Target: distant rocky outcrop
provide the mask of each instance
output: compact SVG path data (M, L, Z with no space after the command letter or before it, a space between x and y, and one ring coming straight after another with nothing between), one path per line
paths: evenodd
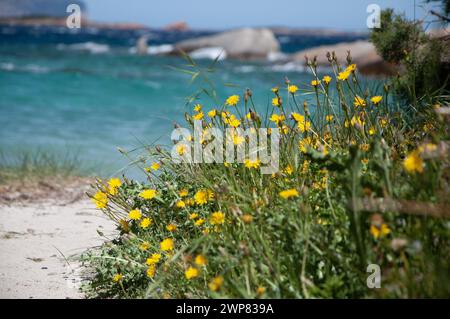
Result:
M0 19L5 18L18 18L41 17L54 17L52 18L68 16L67 15L66 9L69 4L78 4L83 11L85 11L86 7L83 1L77 0L0 0Z
M381 56L379 56L373 44L367 41L357 41L353 42L348 42L331 45L321 46L300 51L296 53L292 56L293 61L302 63L305 62L305 55L310 59L317 57L317 64L320 66L329 66L330 64L327 57L327 53L335 52L337 58L340 63L345 63L348 51L350 51L353 63L356 63L360 72L364 74L373 75L377 75L382 74L387 75L394 74L396 69L395 66L383 60Z
M175 44L175 52L183 51L189 53L200 49L211 48L222 48L226 55L231 58L244 59L264 59L271 55L280 51L280 46L272 31L268 29L257 29L246 28L228 31L215 35L186 40Z

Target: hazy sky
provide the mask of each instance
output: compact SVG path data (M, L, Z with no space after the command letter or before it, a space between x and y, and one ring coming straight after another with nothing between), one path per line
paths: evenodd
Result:
M218 29L245 26L267 26L316 27L346 29L365 29L367 16L366 9L369 4L376 3L382 8L392 7L399 12L403 12L409 17L414 17L414 0L218 0L85 0L89 11L89 17L94 20L106 22L137 22L153 27L161 27L176 21L184 21L194 28ZM417 17L424 15L424 10L420 7L424 0L416 0L416 13Z

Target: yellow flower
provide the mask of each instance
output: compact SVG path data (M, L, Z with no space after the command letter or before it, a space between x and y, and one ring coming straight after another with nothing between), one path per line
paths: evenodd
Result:
M153 170L156 171L160 168L160 164L156 162L155 162L149 167Z
M118 189L122 184L121 180L118 178L111 178L108 183L109 187L109 193L112 195L116 195L118 191Z
M418 149L421 154L423 153L427 153L428 154L436 151L437 149L437 145L432 143L427 143L422 145L418 147Z
M166 238L160 243L160 247L162 251L170 251L174 249L174 244L172 239L170 238Z
M415 150L408 155L403 162L403 165L406 171L411 173L415 172L422 173L423 171L424 163L417 150Z
M196 120L202 120L204 116L204 113L202 112L200 112L198 113L194 115L193 114L193 119Z
M272 105L278 107L280 106L280 99L277 97L276 97L272 99Z
M334 119L333 115L326 115L326 121L329 122L333 121L333 117Z
M244 223L249 224L253 221L253 216L249 214L244 214L241 218Z
M385 128L387 126L388 122L388 120L384 118L380 118L379 121L380 126L383 128Z
M350 122L352 126L360 126L360 127L364 126L364 122L365 123L363 119L362 120L360 116L353 116Z
M291 175L293 173L293 169L291 165L289 165L282 171L288 175Z
M350 75L350 72L346 70L344 71L339 73L337 79L341 81L343 81L347 80Z
M194 111L196 112L200 112L202 109L202 105L200 104L196 104L194 107Z
M228 97L225 103L226 105L231 106L236 106L238 103L240 99L241 98L237 95L233 95L229 97Z
M279 88L277 87L275 87L271 89L272 92L276 94L279 92Z
M186 205L190 206L194 206L195 204L195 200L191 198L185 200Z
M357 95L356 97L355 95L354 102L354 106L357 107L365 107L366 105L366 101L362 98Z
M205 266L207 263L207 259L202 255L200 254L196 256L195 260L195 264L197 264L199 266Z
M287 190L281 191L279 194L282 198L287 199L291 198L292 197L298 197L299 195L298 191L295 189L289 189Z
M351 72L355 71L356 69L356 64L350 64L346 69L346 71Z
M293 112L292 111L291 116L296 122L303 121L305 120L305 117L304 116L299 114L295 112Z
M179 195L180 197L184 197L188 196L188 191L187 189L183 189L179 191Z
M295 85L289 85L288 88L288 92L292 94L294 94L298 91L298 87Z
M370 145L366 143L364 143L360 145L360 149L364 152L366 152L370 149Z
M370 232L374 238L375 239L381 238L387 235L391 232L390 228L384 223L379 227L378 227L375 225L371 225L370 230Z
M261 296L262 295L266 292L266 288L262 286L259 286L256 290L257 295Z
M156 270L156 266L154 265L150 265L147 270L146 273L146 274L149 278L153 278L155 275Z
M157 264L160 260L161 258L161 254L155 253L150 256L152 257L150 257L146 260L146 264L150 266L151 265Z
M173 232L176 231L177 227L177 226L171 223L172 224L167 225L166 228L169 232Z
M175 206L178 208L184 208L186 207L186 203L182 200L180 200L176 202Z
M240 126L241 122L237 119L234 117L232 118L230 118L228 122L228 124L232 127L236 128Z
M246 139L242 136L238 135L234 135L233 138L233 143L234 145L238 145L242 144L245 140Z
M212 279L208 285L209 289L214 292L219 291L217 290L221 290L220 289L223 284L224 280L222 276L217 276Z
M299 121L297 122L298 128L300 131L300 132L304 133L304 132L309 130L311 126L311 122L310 121L302 120L304 121Z
M116 283L119 282L123 277L123 275L121 274L117 274L115 275L114 275L112 280L114 280L112 281Z
M134 209L129 212L128 217L133 220L137 220L141 219L142 215L141 211L138 209Z
M374 96L371 98L371 102L375 105L378 105L382 100L382 96Z
M102 209L107 207L108 199L107 194L101 191L99 191L93 196L92 200L95 204L97 208Z
M152 223L152 219L148 218L145 218L141 221L140 226L140 227L144 229L148 228L151 224Z
M120 225L124 232L129 232L130 229L129 224L126 220L122 219L119 222Z
M176 146L176 150L179 155L182 156L187 152L188 148L186 144L179 144Z
M317 80L312 80L311 83L312 86L315 87L316 87L320 84L320 80L315 79Z
M248 160L250 159L246 159L244 162L245 167L249 169L255 168L254 169L260 168L259 167L261 163L262 162L258 159L254 161Z
M195 203L198 205L203 205L207 203L208 201L213 199L214 198L214 194L212 191L208 190L200 190L194 195Z
M213 225L219 225L224 223L225 221L225 214L220 211L219 211L211 214L210 223Z
M272 114L270 118L270 122L271 121L277 124L278 125L285 119L284 115Z
M370 127L368 131L369 135L374 135L376 132L374 127L371 127L371 129Z
M199 274L199 273L198 269L197 269L193 267L189 267L185 272L185 278L189 280L194 278L198 276Z
M203 219L198 219L195 223L194 222L195 226L200 226L204 224L205 220Z
M332 78L330 76L326 75L323 77L323 82L327 85L331 82Z
M217 116L217 111L218 110L214 109L212 111L211 109L208 113L208 116L212 118L216 116Z
M192 213L189 215L189 219L195 219L199 217L198 213Z
M143 251L147 251L150 247L150 244L148 242L144 242L139 245L139 249Z
M144 190L138 195L142 198L146 200L150 200L156 197L156 190L152 189L147 189L145 190Z

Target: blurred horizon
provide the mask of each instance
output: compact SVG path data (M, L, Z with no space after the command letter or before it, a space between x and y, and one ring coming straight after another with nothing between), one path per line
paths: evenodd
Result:
M251 0L246 1L232 0L213 3L206 0L200 0L186 1L182 0L162 1L129 0L125 2L121 0L84 0L87 7L88 18L94 21L113 23L139 23L149 27L161 28L176 22L185 22L191 29L207 29L211 30L228 29L242 27L283 27L313 29L332 29L344 31L362 31L367 30L366 21L369 15L366 11L368 5L374 3L379 5L381 9L392 8L399 13L403 13L410 19L424 17L430 7L436 7L436 4L428 4L420 0L376 0L348 0L343 3L333 0L312 1L300 0L280 0L276 2Z

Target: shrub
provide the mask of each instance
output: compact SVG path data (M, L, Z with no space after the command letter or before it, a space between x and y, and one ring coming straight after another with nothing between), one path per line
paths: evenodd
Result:
M444 150L448 132L445 120L431 108L419 113L412 108L406 118L390 97L389 85L380 92L372 92L358 80L356 65L350 63L343 69L332 58L333 77L318 77L314 61L309 64L313 74L311 84L296 86L287 79L285 88L272 88L273 100L267 118L257 113L251 91L246 90L243 96L233 95L216 110L197 104L192 112L186 113L187 124L192 127L194 117L202 122L204 129L213 126L223 129L232 126L257 129L272 122L272 130L280 129L280 171L271 175L261 175L258 162L211 164L174 163L169 150L160 147L148 148L148 157L136 162L148 177L146 182L115 178L107 182L99 180L91 196L96 206L117 223L118 237L83 256L84 263L94 270L94 276L85 289L93 297L150 298L247 298L450 297L449 268L448 187L448 157ZM381 289L369 289L367 285L367 267L370 263L380 265L382 272ZM207 146L211 141L204 130L202 145ZM307 96L315 97L312 103L303 103Z

